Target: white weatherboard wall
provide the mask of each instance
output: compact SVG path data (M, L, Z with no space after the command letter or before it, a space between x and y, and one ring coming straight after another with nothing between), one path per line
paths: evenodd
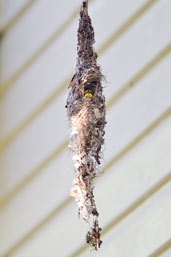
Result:
M120 0L92 0L89 4L89 10L95 30L96 40L95 48L99 51L99 62L106 77L105 92L107 104L107 114L106 141L103 166L105 170L95 183L95 196L100 216L100 223L103 229L103 244L101 249L96 253L85 247L85 236L88 226L78 219L76 203L69 196L72 180L73 168L71 158L67 151L68 129L65 106L68 82L74 72L76 53L76 34L78 23L78 12L81 1L32 0L0 0L0 31L5 31L0 43L0 211L0 257L51 257L55 256L66 257L86 256L111 257L126 257L171 256L169 241L171 237L171 122L171 33L170 29L171 19L171 0Z
M1 15L0 22L0 29L3 30L16 18L21 11L25 8L28 3L29 5L30 0L7 0L5 0L0 1L0 17ZM33 1L35 0L31 0Z

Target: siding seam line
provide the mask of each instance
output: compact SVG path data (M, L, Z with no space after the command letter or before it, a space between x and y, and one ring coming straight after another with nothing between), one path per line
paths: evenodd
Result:
M3 38L8 32L18 21L33 5L34 4L35 4L37 0L31 0L24 6L23 6L15 16L1 29L0 33L2 36Z

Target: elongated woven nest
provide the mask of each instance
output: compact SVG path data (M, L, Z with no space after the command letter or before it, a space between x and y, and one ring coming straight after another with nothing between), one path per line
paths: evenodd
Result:
M101 230L98 223L98 218L99 214L96 208L93 191L94 185L93 180L98 175L101 158L101 148L104 143L104 136L105 132L104 129L106 122L105 117L106 113L105 104L105 98L103 95L103 90L102 83L103 76L97 63L97 54L93 51L94 37L94 32L90 18L88 14L88 5L87 1L83 1L80 13L79 26L77 35L78 39L77 48L77 56L76 71L69 85L69 92L66 105L67 109L67 113L71 129L69 150L73 153L73 159L75 170L75 175L73 179L73 186L71 190L71 196L75 197L78 204L79 212L83 219L89 223L90 227L90 231L88 231L86 238L87 241L96 251L101 244L100 234Z

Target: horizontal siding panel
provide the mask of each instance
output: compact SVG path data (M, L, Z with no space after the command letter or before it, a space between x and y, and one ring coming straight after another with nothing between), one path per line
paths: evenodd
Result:
M104 74L108 83L105 93L106 97L110 97L112 93L115 94L119 89L137 73L161 51L170 41L171 36L171 32L168 31L167 26L171 21L171 18L168 11L171 7L171 1L160 1L149 10L144 16L144 17L137 21L135 25L112 47L102 56L101 61Z
M4 173L4 179L9 183L4 183L4 187L2 186L0 194L3 194L15 186L18 182L23 180L25 176L26 176L50 154L55 150L57 146L60 146L67 137L68 128L66 114L64 107L66 95L63 94L60 100L62 101L55 102L47 108L45 112L33 123L21 134L19 138L15 141L2 153L0 157L1 167L1 174ZM8 189L5 188L7 185Z
M110 109L108 113L107 118L108 123L106 127L105 155L105 159L108 160L113 157L111 156L118 152L148 126L167 109L171 105L170 102L171 86L170 88L171 79L170 72L171 58L170 54L166 59L161 62L158 66L141 81L138 83L136 87L129 91L114 107Z
M15 73L32 54L39 49L44 42L57 30L61 27L61 26L75 10L79 4L77 1L66 1L59 2L55 0L47 1L49 0L39 0L22 16L17 24L6 34L1 43L1 52L2 50L1 60L3 64L2 68L3 68L2 76L0 82L2 83ZM27 31L27 33L24 32Z
M4 125L1 130L0 137L2 139L10 133L52 93L59 88L59 87L66 79L72 72L73 65L75 62L75 46L76 39L69 43L68 42L67 37L71 38L75 35L76 25L69 27L59 40L56 41L41 57L25 74L19 78L1 101L2 105L2 109L0 110ZM123 85L127 81L166 46L170 39L168 32L165 28L168 21L168 17L163 10L167 9L167 5L162 3L155 6L156 10L151 9L148 14L143 17L131 30L120 39L119 43L110 48L106 53L99 61L104 69L104 73L109 83L105 91L107 98L118 91ZM103 35L102 37L98 42L104 41ZM63 53L63 49L65 49L65 56ZM111 33L112 25L109 30ZM144 41L146 42L146 46L144 46ZM160 24L160 31L158 28Z
M22 256L29 257L41 256L41 257L57 255L63 257L70 256L70 254L74 249L77 246L81 244L85 241L85 234L87 230L87 224L83 223L83 221L79 221L77 213L77 209L73 201L71 205L70 205L63 211L56 218L43 228L43 230L34 237L29 240L29 242L22 247L16 253L11 256L16 257ZM73 231L74 235L69 233Z
M1 0L0 3L0 31L1 31L15 18L18 14L31 0Z
M112 156L117 154L132 140L148 126L166 110L170 105L170 69L171 58L169 56L158 66L136 87L119 102L114 108L110 110L107 117L108 125L106 128L106 139L105 160L109 161ZM1 155L0 160L2 164L2 173L5 179L8 180L8 184L4 183L1 190L1 196L5 194L13 188L39 164L49 154L67 137L67 124L66 113L64 112L65 94L63 94L58 102L53 103L39 118L24 131L17 140L12 143L9 148L4 151Z
M115 218L146 192L171 171L170 159L171 143L169 139L171 136L171 129L167 126L163 126L153 137L149 136L147 141L134 151L127 159L111 169L106 173L96 182L95 193L97 204L100 214L100 223L103 228L109 223L109 221ZM29 230L43 219L45 214L47 214L61 202L59 195L63 196L68 194L68 189L65 185L64 178L67 172L63 169L55 174L55 169L50 167L39 177L31 184L7 206L1 212L1 226L3 233L0 240L3 242L2 252L6 250L18 240ZM76 204L71 204L60 213L45 226L32 238L19 251L15 256L22 256L25 251L25 257L43 256L60 254L58 256L67 256L84 242L84 235L87 228L81 221L77 220L76 209ZM51 187L46 189L46 182ZM6 226L9 226L8 232L5 230ZM63 182L64 188L60 185L57 185ZM104 239L104 244L107 244L107 240ZM164 212L163 214L163 222L165 219ZM65 175L59 175L63 172ZM112 199L112 202L107 199Z
M169 204L171 200L171 182L166 185L155 195L144 203L141 207L134 211L131 215L108 234L104 239L104 242L107 244L97 253L86 252L88 254L78 255L86 257L96 256L100 257L104 256L121 257L126 256L137 257L145 257L149 256L158 248L163 244L170 238L171 230L170 221L171 209L171 205Z
M68 28L58 41L41 56L40 60L34 63L13 86L7 93L4 98L0 100L2 104L1 116L4 117L4 126L2 131L1 129L1 139L12 131L28 115L32 112L47 98L52 94L53 90L58 88L61 83L66 80L66 77L71 76L71 72L75 63L76 50L76 45L74 45L76 41L76 37L72 42L68 42L68 37L72 38L75 33L74 26Z
M70 190L72 182L72 172L73 174L71 159L70 162L66 150L60 157L55 159L48 167L44 169L40 176L38 176L27 186L6 206L0 210L0 226L1 228L0 239L2 243L0 249L1 249L0 254L12 245L29 231L35 226L43 219L54 209L58 207L69 195ZM12 209L14 215L10 216L11 211ZM7 231L4 227L8 227Z

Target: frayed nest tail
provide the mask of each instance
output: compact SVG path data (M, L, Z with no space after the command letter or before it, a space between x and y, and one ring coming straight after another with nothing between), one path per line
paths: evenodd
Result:
M98 174L100 167L102 153L101 148L104 143L104 136L105 132L104 129L106 122L105 117L106 113L105 104L105 98L103 94L102 80L103 76L97 63L97 54L93 51L94 37L94 32L88 12L87 1L83 1L80 13L80 18L78 32L77 57L76 71L69 85L69 92L66 105L67 109L67 113L71 129L69 149L73 154L73 159L75 170L75 175L73 179L73 185L70 195L75 198L78 204L79 214L84 220L90 224L90 231L88 231L86 238L87 243L91 245L96 250L101 246L102 242L100 238L101 229L98 223L98 218L99 214L96 207L93 191L94 185L94 179Z

